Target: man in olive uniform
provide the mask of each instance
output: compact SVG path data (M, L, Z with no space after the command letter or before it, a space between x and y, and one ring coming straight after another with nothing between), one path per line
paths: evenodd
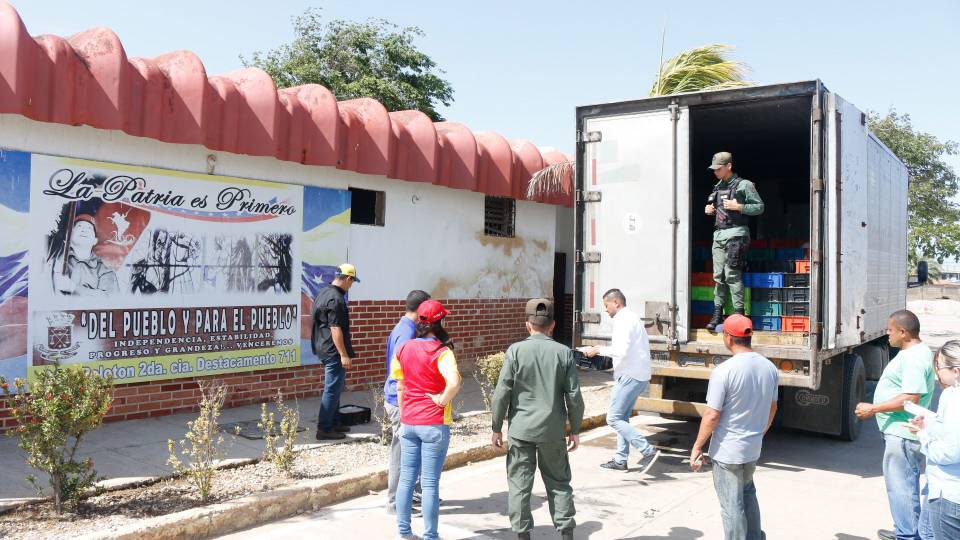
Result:
M540 468L554 525L564 539L573 539L575 509L572 493L568 452L577 450L584 406L577 375L577 366L571 349L550 338L555 325L552 301L542 298L529 300L524 311L527 316L526 328L530 335L525 340L515 343L508 348L492 400L492 444L499 449L503 444L502 427L505 417L509 424L509 438L506 462L509 489L508 506L512 527L520 539L529 539L533 523L530 502L536 468ZM565 426L569 420L571 432L566 436Z
M713 189L705 209L706 216L714 216L715 222L712 251L715 286L714 313L707 326L707 330L714 330L722 321L724 305L729 291L735 313L744 315L744 289L742 274L745 267L750 240L748 217L763 214L764 205L752 181L741 178L734 172L732 154L727 151L714 154L710 168L718 180Z

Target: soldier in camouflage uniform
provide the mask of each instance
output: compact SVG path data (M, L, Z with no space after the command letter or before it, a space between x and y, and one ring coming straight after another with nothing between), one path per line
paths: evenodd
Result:
M715 217L715 229L712 248L713 268L715 286L714 313L706 328L712 331L721 323L723 315L723 309L729 291L735 313L744 314L744 288L742 276L746 263L750 240L748 217L763 214L764 205L752 181L741 178L733 172L732 155L728 152L719 152L713 156L710 168L719 181L715 185L705 208L706 215Z

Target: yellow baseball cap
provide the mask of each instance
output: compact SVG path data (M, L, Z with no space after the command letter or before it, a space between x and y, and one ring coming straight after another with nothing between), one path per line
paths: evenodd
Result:
M337 274L339 276L347 276L352 277L354 281L359 283L361 281L357 276L357 272L355 266L349 263L344 263L339 266Z

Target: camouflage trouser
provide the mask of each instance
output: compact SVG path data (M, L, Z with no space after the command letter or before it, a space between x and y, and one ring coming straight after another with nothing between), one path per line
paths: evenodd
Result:
M712 247L713 267L715 286L715 296L714 303L716 308L722 308L726 302L729 291L734 309L744 309L744 287L742 279L742 274L746 264L747 253L749 246L749 237L738 236L727 239L714 239Z

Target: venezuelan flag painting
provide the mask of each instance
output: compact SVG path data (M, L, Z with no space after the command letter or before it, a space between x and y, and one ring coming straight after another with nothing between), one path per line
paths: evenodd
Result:
M28 249L29 237L27 233L30 191L30 153L0 149L0 232L0 288L0 375L11 381L17 377L24 377L26 373L27 357L28 286Z
M316 364L320 361L312 352L310 342L312 327L311 309L313 300L321 288L332 282L337 266L347 260L350 223L351 195L349 191L308 186L304 188L303 201L303 232L301 238L302 270L301 279L301 364Z

